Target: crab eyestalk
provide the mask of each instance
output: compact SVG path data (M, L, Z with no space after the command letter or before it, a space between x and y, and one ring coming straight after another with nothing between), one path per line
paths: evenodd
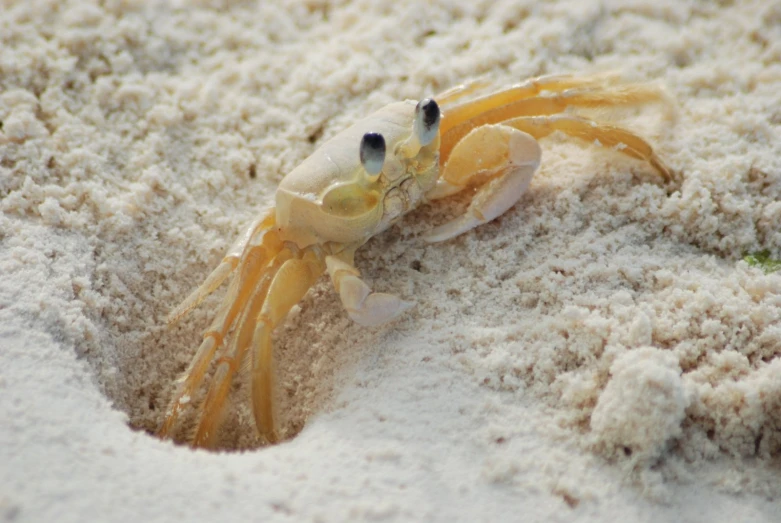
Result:
M369 132L364 135L361 141L360 148L360 161L364 169L370 177L375 177L381 173L385 161L386 151L386 145L384 137L378 133Z
M441 113L438 104L432 99L427 98L420 101L416 106L415 113L414 132L421 146L424 147L428 145L436 138L439 128Z
M433 99L425 98L418 102L415 108L413 127L413 131L407 140L400 145L397 152L401 157L410 158L417 156L422 148L431 145L438 147L439 142L437 140L440 126L441 114L438 104Z

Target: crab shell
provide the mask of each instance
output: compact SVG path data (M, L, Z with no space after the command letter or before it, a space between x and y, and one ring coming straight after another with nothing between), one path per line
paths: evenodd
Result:
M409 100L388 105L336 135L300 164L283 179L276 194L276 223L281 236L303 248L313 244L337 243L344 245L360 245L379 232L385 229L405 213L419 205L424 198L424 194L434 186L439 175L439 135L427 146L421 146L414 132L414 125L416 102ZM387 151L381 173L372 177L360 162L359 144L366 133L378 133L384 137Z

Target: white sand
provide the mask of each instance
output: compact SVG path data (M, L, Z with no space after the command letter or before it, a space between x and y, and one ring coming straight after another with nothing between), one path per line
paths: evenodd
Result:
M743 253L766 249L781 258L781 4L774 2L583 1L339 2L212 2L140 5L118 0L101 6L73 2L3 2L0 16L0 519L8 521L498 521L777 521L781 506L781 273L767 275L741 261ZM539 73L619 70L631 79L663 81L679 105L674 123L657 107L628 115L627 124L649 137L683 182L665 189L641 163L555 137L544 143L544 162L526 197L501 219L445 244L427 245L417 236L463 209L463 199L421 210L362 249L357 264L375 288L415 300L418 306L391 325L367 330L350 322L325 278L297 307L276 337L288 432L294 439L278 446L237 453L195 451L157 440L146 433L159 425L172 381L189 359L213 313L219 294L174 330L166 329L164 317L213 267L244 224L271 202L278 180L328 137L387 102L429 94L482 74L502 86ZM220 443L225 449L256 447L244 386L236 387Z

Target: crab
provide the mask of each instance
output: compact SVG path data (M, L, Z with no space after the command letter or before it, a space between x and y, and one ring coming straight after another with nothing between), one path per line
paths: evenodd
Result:
M491 91L487 83L475 81L452 88L433 98L389 104L330 139L282 180L275 194L276 206L260 214L241 234L212 273L167 318L172 325L197 306L232 274L230 285L189 366L177 380L158 436L172 438L180 414L200 390L211 366L215 367L190 443L201 448L215 445L225 400L240 369L248 367L253 418L259 435L269 445L282 437L275 405L275 378L272 332L321 276L327 272L349 317L362 326L375 326L391 321L413 305L394 295L372 291L353 263L356 250L421 204L471 189L475 192L464 214L424 235L426 242L443 242L498 217L512 207L525 192L541 160L539 140L557 131L647 162L668 182L672 174L645 140L627 129L581 117L573 109L638 105L663 100L664 92L654 85L624 83L615 77L558 75L533 78L506 88Z

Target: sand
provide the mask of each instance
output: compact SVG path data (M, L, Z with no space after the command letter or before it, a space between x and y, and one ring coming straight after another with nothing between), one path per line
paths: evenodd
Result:
M742 261L745 253L765 251L781 259L781 5L776 2L583 1L387 2L72 2L3 2L0 12L0 517L4 521L778 521L781 499L781 272L767 273ZM664 186L648 165L557 136L543 141L544 161L524 198L502 218L447 243L426 245L421 234L464 209L463 197L418 210L361 249L356 264L374 288L417 303L405 316L383 327L363 328L349 321L325 277L299 304L275 336L287 442L259 449L243 381L235 386L219 442L220 452L195 451L149 435L160 425L174 378L184 369L219 301L220 291L178 326L168 329L164 317L216 264L241 229L269 204L282 177L336 132L384 104L406 98L417 99L476 76L504 86L541 73L619 71L630 80L659 82L676 103L610 115L647 137L676 174L676 182ZM192 429L190 412L177 437Z

